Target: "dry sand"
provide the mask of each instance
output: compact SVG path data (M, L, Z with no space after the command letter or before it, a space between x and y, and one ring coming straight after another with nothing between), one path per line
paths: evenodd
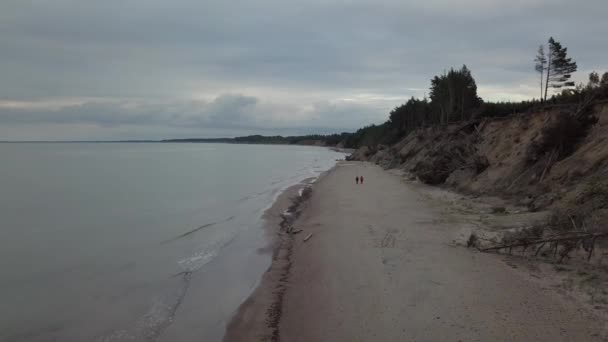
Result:
M297 235L278 234L273 262L256 291L241 307L227 329L225 341L332 341L594 341L606 336L606 325L568 299L511 268L497 255L481 254L453 244L459 223L447 217L445 211L421 192L420 187L405 183L397 176L370 164L355 162L342 162L322 177L313 188L312 196L302 207L302 213L295 223L295 228L305 230ZM355 175L365 175L364 185L354 185ZM302 240L310 233L314 234L306 243Z

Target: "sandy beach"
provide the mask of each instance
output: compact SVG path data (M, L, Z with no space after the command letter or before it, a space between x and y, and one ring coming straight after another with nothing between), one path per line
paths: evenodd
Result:
M342 162L320 178L314 186L310 199L303 203L294 227L304 231L298 235L279 234L275 242L273 262L256 291L240 308L227 329L225 341L473 341L585 341L602 340L606 329L604 324L550 288L544 288L507 265L500 256L475 252L453 243L458 226L416 187L405 182L399 177L368 163ZM354 185L357 174L365 177L364 185ZM279 212L268 214L275 217L274 224L279 222ZM303 241L311 233L309 240Z

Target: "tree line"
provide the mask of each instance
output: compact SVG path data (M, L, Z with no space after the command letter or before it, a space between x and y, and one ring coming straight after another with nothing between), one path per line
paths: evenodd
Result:
M185 139L165 140L165 142L210 142L276 144L316 144L320 142L329 146L341 145L348 148L355 148L380 144L392 144L403 138L410 132L421 127L442 126L456 122L489 117L498 117L537 110L541 107L553 105L586 104L599 99L608 99L608 71L601 76L595 72L591 73L587 84L576 84L572 79L573 73L577 71L577 64L568 54L568 49L551 36L546 45L540 45L534 59L534 70L540 75L540 98L517 102L486 102L477 95L477 85L470 69L465 65L458 69L450 69L430 79L429 96L420 99L412 97L403 104L390 111L388 120L382 124L366 126L353 133L344 133L328 135L280 136L269 136L255 135L232 138L208 139Z
M342 142L346 141L353 133L338 133L340 134L323 135L315 134L311 135L291 136L282 136L278 135L272 136L256 135L242 136L231 138L195 138L175 139L161 140L161 142L172 142L183 143L187 142L194 143L223 143L246 144L271 144L306 145L323 144L329 146L335 146Z
M393 109L389 114L389 119L381 125L371 125L360 129L346 139L345 147L354 148L379 144L393 144L416 128L445 125L455 122L488 117L498 117L535 110L548 105L569 104L593 101L600 99L608 99L608 71L601 76L595 72L590 73L588 83L576 85L572 78L573 73L577 71L577 64L568 54L568 49L551 36L546 45L540 45L534 60L534 70L540 74L540 95L538 99L516 102L486 102L477 95L477 85L470 69L465 64L459 69L453 69L431 78L429 97L419 99L412 97L405 103Z
M457 121L469 120L476 114L476 110L484 103L477 93L477 86L471 72L465 64L459 69L450 68L450 70L432 78L429 96L419 99L412 97L405 103L395 108L390 112L388 121L381 125L373 125L362 128L353 134L346 142L347 147L357 147L365 145L373 145L378 143L389 144L404 136L412 130L422 127L444 125Z

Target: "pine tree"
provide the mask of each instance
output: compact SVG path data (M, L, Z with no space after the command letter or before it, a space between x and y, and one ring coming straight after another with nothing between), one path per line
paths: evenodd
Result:
M608 89L608 72L605 72L602 76L600 82L600 86L603 87L607 87Z
M474 79L469 69L464 64L461 69L457 70L452 68L449 72L439 76L435 76L431 81L430 97L431 103L435 110L439 113L440 123L445 124L455 120L465 120L469 118L471 114L470 109L478 107L481 101L477 94L477 87Z
M575 83L571 81L571 74L577 70L577 66L576 62L572 61L572 58L567 57L567 48L562 46L562 45L551 37L548 42L549 51L547 59L546 74L545 93L544 100L546 101L549 86L555 89L559 89L563 87L570 87L575 85Z
M598 73L594 71L589 74L588 88L592 89L600 86L600 77Z

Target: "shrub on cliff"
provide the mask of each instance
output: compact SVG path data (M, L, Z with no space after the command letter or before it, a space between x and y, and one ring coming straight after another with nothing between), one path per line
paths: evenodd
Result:
M566 112L562 112L557 115L555 119L544 128L541 133L540 139L531 145L527 153L527 159L529 163L533 163L537 161L545 155L549 155L549 158L553 158L554 162L566 158L574 152L578 143L586 136L591 126L597 122L597 118L590 115L579 117Z
M419 153L423 153L423 157L415 165L410 171L415 175L423 182L429 184L443 184L453 172L460 169L470 170L473 176L478 174L483 171L489 166L488 159L478 153L476 145L476 134L466 133L470 125L464 125L453 129L447 129L437 132L433 139L433 143L425 146Z

